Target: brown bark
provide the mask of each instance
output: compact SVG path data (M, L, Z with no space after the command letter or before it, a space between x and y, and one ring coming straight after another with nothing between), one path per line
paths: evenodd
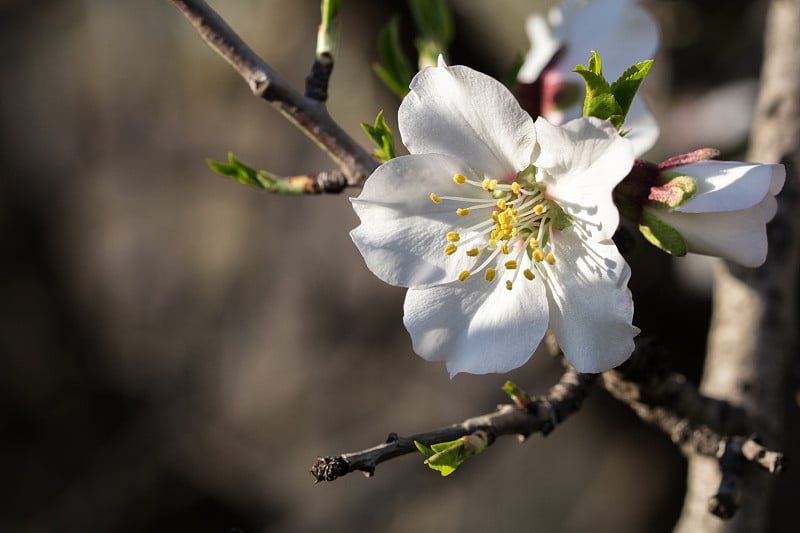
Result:
M768 227L769 253L766 263L758 269L747 269L729 264L720 265L715 274L714 308L701 390L705 394L730 401L745 408L759 424L758 432L770 448L781 448L783 404L787 390L786 378L790 362L797 350L797 325L798 261L800 246L800 218L798 214L798 169L800 165L800 48L800 0L772 0L768 14L761 84L755 124L751 136L749 160L766 163L785 163L787 172L786 186L778 197L779 212ZM684 510L675 530L679 532L752 532L766 530L773 479L754 469L745 469L741 485L742 508L731 521L722 521L708 513L708 500L720 482L719 461L706 457L694 456L690 458Z

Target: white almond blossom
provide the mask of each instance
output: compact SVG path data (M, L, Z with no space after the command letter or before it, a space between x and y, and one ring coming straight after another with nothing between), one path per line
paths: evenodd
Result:
M380 166L367 181L359 197L351 200L362 223L350 233L371 271L389 284L409 288L404 305L404 323L412 338L414 350L428 361L445 361L450 374L507 372L527 362L550 324L568 361L581 372L603 372L629 358L638 329L632 325L633 303L627 285L631 271L611 239L620 219L610 192L633 166L633 147L609 122L585 117L557 127L540 118L535 123L504 86L492 78L462 66L447 67L442 62L417 74L399 110L399 132L411 155L395 158Z
M688 252L722 257L747 267L757 267L764 263L767 253L766 223L774 217L778 206L774 196L782 189L785 179L785 166L778 164L761 164L721 161L706 161L668 168L672 174L689 176L695 180L697 191L691 198L673 209L657 208L652 204L645 209L678 231L686 242Z
M526 84L540 83L541 99L538 112L552 123L559 124L581 116L583 100L583 82L572 70L579 64L585 64L593 50L599 52L603 62L603 72L606 79L615 80L630 66L653 57L658 47L659 35L657 25L651 16L633 0L564 0L560 5L551 8L546 18L540 14L533 14L527 19L526 30L532 45L517 76L519 81ZM635 153L638 157L654 146L659 134L658 125L640 97L635 97L623 128L632 130L628 137L634 144ZM565 103L563 95L573 95Z

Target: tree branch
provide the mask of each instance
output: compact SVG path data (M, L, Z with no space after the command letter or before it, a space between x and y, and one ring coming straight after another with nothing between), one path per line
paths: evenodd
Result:
M716 475L721 477L716 493L709 498L705 512L724 519L730 519L739 508L740 482L744 463L751 462L773 474L781 474L787 465L783 454L769 450L759 443L756 436L743 437L764 424L749 415L745 410L728 402L703 395L681 375L668 371L662 362L669 358L647 342L640 342L635 354L618 369L603 373L600 384L616 398L629 406L643 421L653 424L669 436L675 445L688 457L702 456L717 459Z
M765 448L750 432L761 425L743 409L728 402L703 395L680 374L669 371L665 363L669 358L657 347L648 341L638 341L636 350L628 361L616 369L598 375L580 374L570 367L545 397L532 398L514 386L504 388L512 397L514 404L502 404L495 412L471 418L456 424L406 437L391 433L385 443L361 451L335 456L319 457L310 470L316 481L332 481L353 471L361 471L370 477L379 463L416 451L415 441L428 445L455 440L480 430L488 433L490 446L499 435L518 434L522 439L535 432L546 435L570 415L580 409L593 384L597 380L612 396L631 407L642 420L659 427L686 456L704 456L717 460L719 483L717 490L707 501L707 511L721 518L731 518L739 507L740 481L745 463L752 463L773 474L781 474L788 463L782 454Z
M522 404L503 404L494 412L471 418L459 423L406 437L391 433L385 443L361 451L330 457L319 457L310 470L316 481L332 481L353 471L362 471L368 476L373 475L377 465L393 458L417 451L414 440L427 445L454 440L480 430L487 431L490 446L498 436L517 434L523 439L536 432L546 435L573 413L577 411L588 394L595 380L595 375L579 373L569 368L546 396L532 399Z
M366 179L378 166L378 162L346 133L330 116L323 102L302 95L253 51L204 0L170 0L192 24L200 36L209 46L220 54L248 84L253 94L269 102L297 127L307 135L338 164L349 186L361 186Z

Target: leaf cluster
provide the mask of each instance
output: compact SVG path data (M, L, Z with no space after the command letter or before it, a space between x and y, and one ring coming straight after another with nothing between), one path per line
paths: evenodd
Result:
M583 116L591 116L608 120L619 130L622 126L635 96L642 82L647 75L653 63L652 59L630 66L614 83L610 83L603 77L601 56L594 50L586 66L578 65L574 69L584 80L586 87L586 94L583 109Z

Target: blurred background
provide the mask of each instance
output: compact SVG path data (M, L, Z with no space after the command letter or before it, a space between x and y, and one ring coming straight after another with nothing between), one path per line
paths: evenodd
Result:
M4 69L0 119L2 147L0 194L0 473L0 532L208 531L212 532L425 531L670 531L681 508L686 463L668 440L598 389L578 414L545 439L538 435L521 444L507 437L449 478L441 478L413 454L381 465L371 480L357 474L316 486L308 471L317 456L355 451L382 442L389 432L416 433L489 411L506 399L499 387L509 378L533 394L543 394L560 376L560 363L543 353L509 376L458 376L451 382L444 368L415 356L401 320L404 291L384 285L368 272L347 233L358 223L345 196L286 198L262 194L210 173L205 158L224 159L230 149L245 162L280 174L311 173L333 167L323 154L267 104L253 97L244 83L200 38L169 1L75 0L1 0L0 25ZM719 146L728 158L743 157L760 67L765 1L689 2L646 2L662 28L662 50L645 87L663 131L651 160L705 146ZM673 260L636 240L630 253L638 325L675 351L675 368L699 378L709 310L709 260ZM342 1L342 39L330 89L329 110L351 135L368 146L358 122L371 122L381 108L395 128L397 100L372 75L377 31L393 12L400 12L411 49L411 21L403 1ZM319 1L217 0L211 4L263 58L300 88L313 58ZM457 31L451 62L468 64L502 79L527 45L523 17L549 2L453 0ZM774 531L793 531L787 519L798 490L798 473L790 470L780 481L773 516ZM784 451L800 457L796 428ZM786 406L797 427L797 405Z

